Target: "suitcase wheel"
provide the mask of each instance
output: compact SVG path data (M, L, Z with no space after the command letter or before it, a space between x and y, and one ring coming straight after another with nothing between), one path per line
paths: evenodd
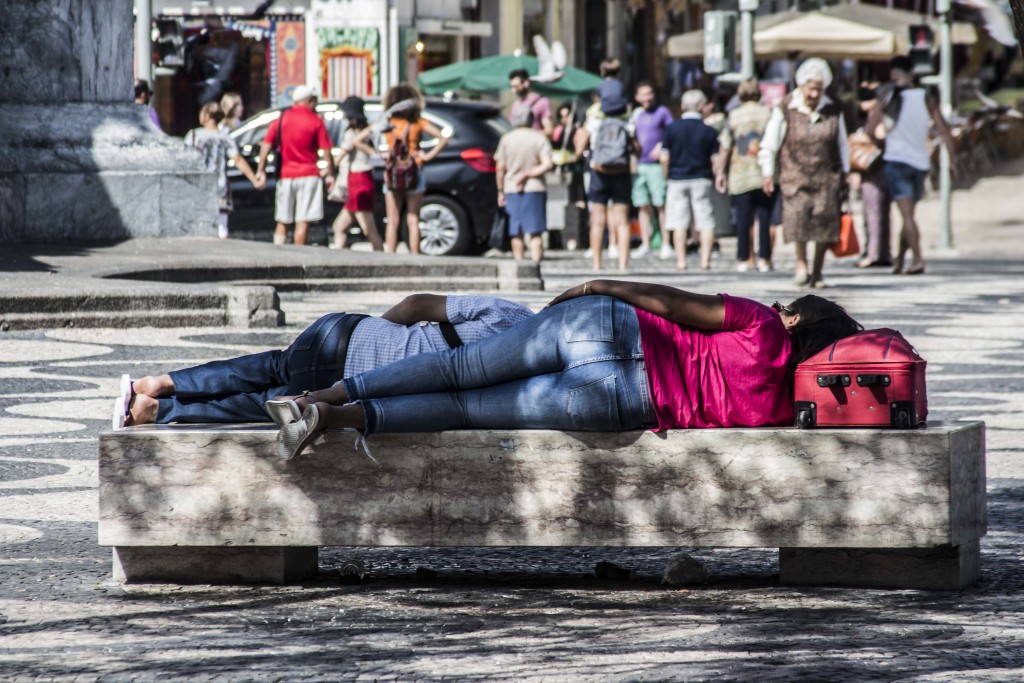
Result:
M906 402L898 401L890 404L890 426L899 429L911 429L915 424L913 417L915 411L913 402Z
M809 429L816 427L816 404L812 402L796 402L795 407L795 426L801 429Z

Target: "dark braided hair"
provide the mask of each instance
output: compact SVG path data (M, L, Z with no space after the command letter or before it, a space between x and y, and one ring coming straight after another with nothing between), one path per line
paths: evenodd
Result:
M797 299L784 308L787 312L800 315L800 321L790 329L793 351L791 355L791 366L795 369L796 365L804 361L840 339L861 331L865 328L850 316L844 309L834 302L815 295L806 295Z

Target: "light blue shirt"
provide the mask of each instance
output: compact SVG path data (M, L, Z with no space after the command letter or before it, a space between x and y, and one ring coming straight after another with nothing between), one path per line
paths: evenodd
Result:
M351 334L343 376L348 377L381 367L414 354L447 350L449 347L436 323L405 325L393 323L374 316L361 320ZM534 313L524 305L493 297L465 295L448 295L446 299L446 313L463 343L470 344L504 331L532 317Z

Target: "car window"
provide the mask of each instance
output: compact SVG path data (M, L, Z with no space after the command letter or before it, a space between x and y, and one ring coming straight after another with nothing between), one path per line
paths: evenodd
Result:
M255 146L261 142L265 136L270 123L278 118L280 112L274 111L269 111L257 115L244 122L240 127L232 131L231 135L240 148L244 147L248 145Z
M510 122L499 114L480 117L486 124L500 135L502 135L512 129Z

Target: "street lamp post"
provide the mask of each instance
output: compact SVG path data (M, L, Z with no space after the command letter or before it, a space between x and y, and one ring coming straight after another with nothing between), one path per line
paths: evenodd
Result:
M742 45L742 55L740 75L743 79L753 78L755 71L754 38L754 15L759 6L759 0L739 0L739 8L741 13Z
M936 0L936 11L941 15L940 32L941 37L940 54L940 106L942 115L948 121L952 118L953 108L952 21L951 0ZM952 160L948 148L944 144L940 146L940 174L941 220L940 249L950 249L953 245L952 234L951 211L952 177L951 178Z
M137 78L146 79L148 83L152 81L152 11L151 0L135 0L135 18L136 46L135 69Z

